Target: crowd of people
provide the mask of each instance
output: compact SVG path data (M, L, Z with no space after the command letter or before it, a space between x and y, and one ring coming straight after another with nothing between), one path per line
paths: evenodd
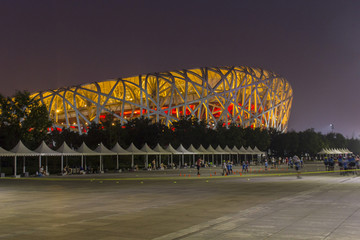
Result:
M357 168L358 169L360 169L360 159L358 155L356 156L352 154L349 154L345 156L340 155L336 157L332 156L326 157L325 156L323 160L325 168L325 171L334 171L336 164L337 164L340 170L340 174L343 175L350 174L348 173L354 174L358 174Z
M233 168L232 170L234 163L232 161L228 160L227 162L225 161L223 161L222 168L223 172L222 173L223 177L225 175L227 175L233 174Z
M288 167L288 169L295 169L298 178L301 178L301 170L304 166L304 161L303 157L299 157L295 155L294 157L275 158L275 157L259 159L257 162L250 162L246 160L240 162L242 169L242 173L248 173L250 164L260 165L264 165L264 170L267 171L271 168L277 168L281 165L284 165ZM353 174L358 174L360 167L360 157L352 154L347 155L329 156L323 158L323 162L325 167L325 171L334 171L336 166L338 166L340 171L340 175ZM80 174L93 173L98 173L100 168L94 169L88 166L84 169L83 167L70 168L67 164L63 170L63 175L68 175L76 173ZM155 160L154 160L148 164L148 170L155 170L176 169L179 167L173 163L166 165L162 162L158 167ZM234 162L231 160L224 160L221 165L222 171L222 175L224 176L233 174L233 170ZM197 175L200 176L200 171L201 167L207 167L212 166L212 162L208 163L199 157L195 163L192 167L197 169ZM37 173L37 176L47 176L48 174L44 167L42 165ZM139 169L138 165L135 164L134 171L138 171ZM187 165L181 167L187 168Z

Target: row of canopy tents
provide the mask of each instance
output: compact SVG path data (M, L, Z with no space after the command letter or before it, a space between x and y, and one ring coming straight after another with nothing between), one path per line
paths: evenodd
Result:
M53 150L44 142L41 143L39 147L34 150L28 149L20 140L17 145L12 149L8 151L0 147L0 157L14 157L14 177L17 173L17 158L21 156L23 157L23 173L26 173L25 164L25 156L37 156L39 159L39 169L42 165L42 157L53 156L57 156L61 157L61 172L64 168L64 156L77 156L81 157L81 167L84 167L84 156L99 156L100 173L104 171L102 160L103 155L116 155L116 168L119 169L119 156L131 155L131 167L134 168L134 155L145 155L145 167L148 167L148 159L149 155L158 155L161 163L161 155L169 155L171 158L171 165L173 162L173 155L178 155L182 158L179 161L179 165L184 165L184 155L193 155L193 163L195 163L195 155L207 155L212 155L212 160L214 160L214 155L226 155L236 155L238 160L239 155L265 155L265 152L260 151L257 147L252 148L250 147L246 148L242 147L239 149L234 146L231 150L227 145L224 149L219 146L214 149L211 145L207 148L204 148L201 144L199 148L197 148L192 145L186 149L182 144L176 149L170 144L165 148L161 147L158 143L155 148L151 148L145 143L143 147L139 150L132 142L129 147L125 149L121 147L117 142L112 149L106 148L101 142L96 149L92 150L84 143L76 150L71 148L64 142L57 150ZM47 161L46 163L46 170L47 168Z
M350 151L346 148L341 148L337 149L333 148L324 148L319 152L317 153L320 155L344 155L351 154L354 153Z

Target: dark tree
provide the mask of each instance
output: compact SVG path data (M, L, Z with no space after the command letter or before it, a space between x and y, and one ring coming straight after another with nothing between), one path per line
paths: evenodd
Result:
M38 101L31 99L29 92L17 92L13 98L0 96L0 106L1 110L0 117L0 137L1 145L8 149L12 147L21 139L25 144L31 148L35 148L44 140L48 140L48 131L52 124L48 116L47 108L43 105L40 105Z

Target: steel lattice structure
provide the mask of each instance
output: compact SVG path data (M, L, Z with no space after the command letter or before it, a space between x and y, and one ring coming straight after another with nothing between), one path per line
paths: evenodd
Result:
M258 68L242 67L209 67L149 74L126 78L122 78L71 87L62 88L54 90L40 92L32 94L32 98L40 101L47 106L51 118L54 122L56 127L70 127L82 132L86 132L87 125L94 121L98 123L108 115L114 116L121 124L125 123L130 119L142 116L170 125L174 121L179 120L182 116L191 115L200 119L205 119L210 126L215 126L220 120L226 125L233 123L246 127L257 127L274 128L280 131L286 131L293 97L292 88L286 80L275 73Z

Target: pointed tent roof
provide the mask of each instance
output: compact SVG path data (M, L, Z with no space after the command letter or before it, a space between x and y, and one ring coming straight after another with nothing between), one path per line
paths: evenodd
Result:
M143 147L141 148L141 152L142 151L150 155L157 155L161 153L156 151L155 151L149 147L147 143L145 143Z
M169 144L166 148L165 150L172 153L173 154L180 154L182 153L173 148L171 144Z
M0 148L0 156L13 156L16 155L12 152L6 150L1 147Z
M85 143L84 141L82 144L76 151L84 155L99 155L98 153L90 149Z
M137 155L146 155L146 152L139 150L132 142L130 145L126 150L132 154Z
M203 153L198 150L191 144L187 150L190 152L192 152L198 154Z
M326 154L333 154L332 150L328 148L324 150L328 153Z
M180 145L176 150L182 154L196 154L193 152L191 152L185 149L181 143Z
M328 152L324 149L323 149L319 152L317 153L319 154L328 154Z
M218 145L215 149L216 152L218 152L218 154L229 154L229 152L228 152L223 149L222 149L220 145Z
M332 152L335 154L342 154L342 152L337 149L332 149Z
M338 149L339 151L345 154L346 154L350 151L344 149L343 147L342 149Z
M255 146L253 150L255 153L260 154L264 154L266 153L261 151Z
M248 153L246 149L242 146L241 147L239 150L239 153L242 154L247 154Z
M347 153L352 153L350 154L354 153L352 152L347 148L343 150Z
M212 154L210 153L201 145L200 145L198 149L197 149L200 153L205 154Z
M154 149L152 150L159 152L159 154L171 155L170 154L172 153L168 151L167 151L163 148L161 147L159 143L158 143Z
M102 155L116 155L116 153L112 151L105 147L103 143L100 143L96 149L95 148L95 152L96 152Z
M63 155L81 155L81 154L70 148L65 141L64 141L62 145L56 150L57 152Z
M212 154L221 154L217 152L211 145L211 143L208 148L206 150Z
M42 156L52 156L61 155L61 154L49 148L45 142L43 140L39 147L34 150L34 152L36 152L40 154Z
M119 144L120 143L116 143L114 147L110 150L112 151L119 155L130 155L133 153L126 151L128 150L123 149Z
M35 152L29 149L23 144L21 140L20 140L16 146L12 149L9 151L15 153L15 155L22 156L37 156L40 154Z
M224 149L224 151L225 151L231 154L236 154L238 153L231 150L233 149L231 149L226 145Z
M255 154L255 153L251 147L250 146L246 149L247 153L248 154Z
M235 153L239 153L240 150L234 145L234 147L230 150Z

